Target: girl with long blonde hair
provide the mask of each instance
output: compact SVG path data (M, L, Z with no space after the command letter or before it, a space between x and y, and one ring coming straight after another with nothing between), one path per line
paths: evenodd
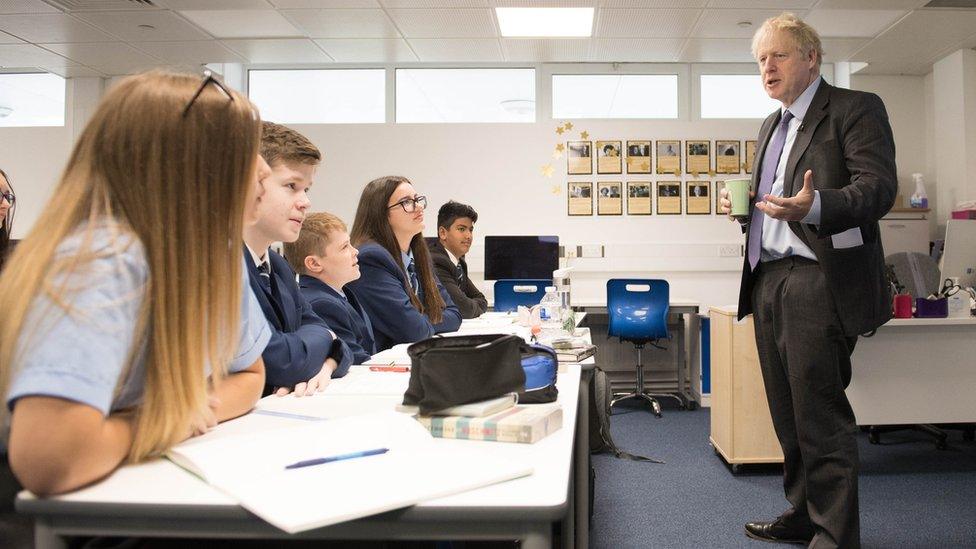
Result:
M22 485L39 496L70 491L102 478L126 460L133 462L161 454L180 441L251 409L260 395L265 377L261 353L271 333L245 279L241 254L243 225L254 221L254 206L260 195L260 180L271 172L257 154L261 123L250 101L211 78L154 71L127 78L108 91L77 142L51 202L11 258L11 266L0 277L0 390L6 397L9 425L9 463Z

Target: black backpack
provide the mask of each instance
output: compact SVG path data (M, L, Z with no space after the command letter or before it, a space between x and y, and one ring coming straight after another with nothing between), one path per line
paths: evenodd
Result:
M663 464L663 461L643 456L628 453L620 450L613 441L610 426L612 391L607 373L595 365L592 370L592 374L589 407L589 430L590 452L594 454L605 453L612 453L615 457L631 460Z

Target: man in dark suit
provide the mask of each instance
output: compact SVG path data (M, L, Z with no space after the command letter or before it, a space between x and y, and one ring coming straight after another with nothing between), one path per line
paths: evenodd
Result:
M844 391L851 378L851 356L858 335L872 331L890 318L891 298L885 279L878 221L892 206L897 188L894 143L884 104L877 95L832 87L819 77L822 49L816 30L789 13L766 20L752 40L765 91L783 106L765 120L759 134L753 185L757 200L743 222L748 252L744 263L738 309L739 317L754 314L756 340L767 398L776 433L784 454L784 489L791 507L773 521L748 523L745 527L748 536L774 542L808 543L810 547L859 548L858 467L855 418ZM721 208L727 214L731 208L726 189L722 190Z
M474 225L478 217L477 213L471 206L459 203L452 200L442 206L438 214L438 240L429 244L436 275L460 311L463 318L476 318L487 310L487 299L469 278L467 264L464 257L472 244Z
M345 375L353 357L349 349L314 312L299 290L294 273L286 261L269 247L274 242L289 242L298 238L306 211L310 204L306 191L311 185L320 156L318 149L303 136L283 126L267 122L262 127L261 153L271 168L271 175L261 182L264 189L257 207L257 222L244 229L244 255L250 278L250 284L272 329L272 337L262 355L266 369L266 393L286 394L293 391L300 396L322 390L332 377Z
M323 211L306 215L299 238L295 241L284 245L285 253L289 263L299 275L299 285L304 296L309 302L313 310L349 348L353 355L353 364L362 364L376 353L376 349L371 321L349 283L360 278L357 249L351 245L346 225L335 215Z

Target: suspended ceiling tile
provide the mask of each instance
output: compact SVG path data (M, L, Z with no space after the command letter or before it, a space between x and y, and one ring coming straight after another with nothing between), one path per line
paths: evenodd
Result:
M522 39L506 38L501 41L504 54L506 61L519 62L584 62L590 59L591 39Z
M908 12L901 10L837 10L815 9L808 14L805 21L815 28L822 37L873 37L886 29Z
M50 73L56 74L65 78L84 77L103 77L107 75L94 69L80 65L70 67L39 67Z
M694 38L689 39L681 55L680 61L690 63L722 63L726 62L739 63L756 63L751 53L751 39L737 38Z
M139 49L149 54L159 58L165 63L200 65L210 63L246 63L247 59L232 51L216 40L206 41L168 42L147 42L135 44Z
M740 9L771 9L780 12L784 11L808 9L817 3L817 0L711 0L707 3L709 8Z
M694 9L601 9L598 14L595 37L608 38L676 38L688 36L699 16L702 10Z
M399 62L415 62L419 60L404 39L318 39L314 41L331 57L338 62L390 63Z
M263 9L270 9L274 7L271 3L266 0L153 0L158 4L173 10L179 11L184 10L240 10Z
M379 0L384 7L392 9L407 8L467 8L488 7L494 5L488 0Z
M870 42L870 39L860 38L823 38L822 43L824 51L824 58L826 62L848 61L853 54Z
M11 14L27 14L50 13L59 13L59 10L54 7L39 0L0 0L0 14L4 15Z
M607 8L702 8L708 6L708 0L604 0L602 7Z
M493 12L489 9L397 9L389 10L390 16L405 38L486 38L498 36Z
M409 45L417 55L421 62L499 62L504 60L498 39L477 38L473 39L449 39L412 39L408 40Z
M338 8L380 8L381 6L378 0L269 0L277 9L315 9Z
M907 67L913 71L919 65L928 66L942 56L956 49L976 33L976 10L918 10L911 13L858 51L852 60L888 67Z
M252 63L329 63L333 60L310 39L255 39L253 40L225 40L223 43L246 58Z
M106 43L45 44L41 45L62 56L108 74L125 74L154 67L160 64L159 60L124 43L116 42Z
M730 10L722 9L707 9L699 21L692 36L696 38L746 38L751 39L757 30L766 19L779 15L783 10L745 9ZM797 12L797 16L803 17L805 12ZM749 26L739 26L744 22L750 22Z
M210 39L210 36L174 13L166 11L102 11L77 13L74 16L87 22L98 28L127 42L160 41L179 41L202 40Z
M607 39L599 38L593 40L590 57L590 61L599 62L672 62L676 61L685 39L651 39L617 38Z
M264 10L196 10L179 12L185 17L217 38L263 38L286 37L299 37L303 34L280 13L272 9Z
M6 15L0 18L0 30L32 43L55 43L112 41L112 37L85 23L64 14L39 14L35 15Z
M54 66L76 66L77 64L57 54L32 44L14 44L12 45L0 45L0 66L9 67Z
M400 34L390 19L382 9L325 9L323 10L282 10L281 13L308 36L312 38L400 38Z
M908 10L922 7L930 0L820 0L816 7L819 9L870 9L893 10Z
M24 41L12 35L6 33L0 32L0 44L20 44L24 43Z

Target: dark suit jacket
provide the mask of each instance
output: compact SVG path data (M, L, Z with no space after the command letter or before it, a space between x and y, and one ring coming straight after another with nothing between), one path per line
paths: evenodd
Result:
M429 243L429 248L437 277L460 311L462 318L467 319L478 317L487 310L487 301L485 297L469 278L467 273L466 264L462 257L460 266L456 267L451 260L441 242L437 241ZM463 275L462 280L459 281L459 275Z
M897 190L894 141L884 104L875 94L832 87L822 80L805 116L787 160L784 181L784 196L792 197L802 188L805 171L813 170L813 187L820 192L821 221L819 226L794 222L789 223L790 229L812 249L824 274L845 335L853 336L871 331L891 318L892 300L884 272L884 256L877 222L892 207ZM738 313L740 318L751 312L751 295L755 278L745 257L740 292ZM754 166L761 166L766 145L780 120L780 109L765 120L760 131ZM834 249L830 236L855 227L860 229L864 244L850 248ZM755 169L752 178L753 188L757 188L761 169Z
M431 337L436 333L456 331L461 325L461 314L439 281L434 280L446 305L441 323L435 325L411 303L406 289L407 281L404 273L387 250L373 242L368 242L359 247L359 262L361 277L347 286L353 289L371 319L377 351L381 351L400 343L415 342Z
M299 285L303 295L309 302L313 310L335 333L349 348L353 355L353 364L361 364L370 358L376 351L372 328L369 318L352 289L347 285L343 290L345 298L328 285L314 277L303 275L299 275Z
M272 336L262 355L266 370L266 386L271 387L292 387L317 375L326 359L330 357L337 361L338 367L331 377L341 377L347 372L352 360L352 353L341 340L334 338L328 325L315 314L308 302L301 294L293 271L284 259L272 250L268 251L271 268L272 293L265 290L258 271L246 246L244 252L251 286L272 330Z

